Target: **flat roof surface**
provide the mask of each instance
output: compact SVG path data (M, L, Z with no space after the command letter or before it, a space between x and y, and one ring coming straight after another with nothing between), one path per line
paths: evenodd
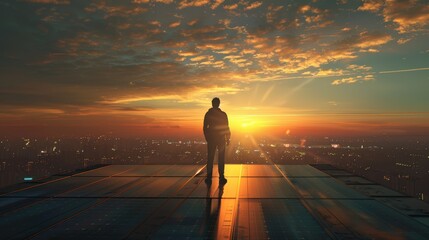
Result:
M205 165L110 165L79 173L53 177L48 179L20 185L13 190L0 193L0 239L145 239L339 239L429 239L429 209L428 204L378 185L366 179L328 165L255 165L227 164L224 171L229 183L221 187L219 183L215 165L212 185L205 185Z

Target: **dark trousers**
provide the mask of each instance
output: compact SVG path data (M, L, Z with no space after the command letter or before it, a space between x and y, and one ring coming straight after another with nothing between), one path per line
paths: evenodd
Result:
M218 167L219 177L222 178L224 177L224 173L225 155L225 142L224 138L220 139L217 139L211 140L207 142L208 151L207 170L207 178L211 178L212 176L213 163L216 150L217 148L218 152Z

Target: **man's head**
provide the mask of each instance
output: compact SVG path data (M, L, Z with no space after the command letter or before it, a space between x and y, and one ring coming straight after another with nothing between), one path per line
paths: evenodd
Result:
M219 108L220 104L220 99L217 97L216 97L212 99L212 106L215 108Z

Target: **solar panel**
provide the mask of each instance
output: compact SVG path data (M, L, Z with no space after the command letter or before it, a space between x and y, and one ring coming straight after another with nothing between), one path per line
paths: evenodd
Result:
M358 198L363 199L368 198L358 192L351 189L344 184L332 178L290 178L290 182L295 186L297 190L301 195L302 197L307 198Z
M289 177L326 177L330 176L326 174L327 173L322 172L315 168L309 165L277 165L284 174Z
M242 178L240 188L240 198L298 198L296 191L292 187L285 179L281 178L255 178L249 177L247 178Z
M315 199L311 200L306 200L315 211L321 212L324 210L328 210L331 215L340 221L340 223L347 227L356 237L363 236L372 239L426 239L429 234L429 228L406 216L391 208L386 206L375 200L349 200L327 199Z
M215 164L211 186L205 183L205 170L200 172L202 165L141 165L107 166L77 175L54 178L39 185L30 185L24 189L10 192L0 196L0 230L2 239L23 238L46 239L190 239L328 239L332 238L347 239L428 239L429 233L428 220L429 206L424 202L411 198L353 175L349 175L326 165L322 166L323 171L331 171L335 178L309 165L233 165L227 164L225 170L228 183L220 187Z
M237 239L331 239L319 224L300 202L300 200L294 199L241 199L239 203L238 219L236 231Z
M146 218L162 203L158 200L140 199L109 199L109 200L93 207L82 213L64 221L64 222L42 232L33 239L51 239L55 238L64 239L121 239L125 237Z
M6 213L0 217L0 227L1 237L4 239L21 239L29 237L44 229L48 228L52 225L84 209L97 201L97 199L83 198L55 199L50 198L48 199L41 199L36 203L18 210Z

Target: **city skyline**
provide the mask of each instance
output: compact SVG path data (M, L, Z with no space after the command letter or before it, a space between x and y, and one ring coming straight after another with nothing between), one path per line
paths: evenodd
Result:
M429 20L429 6L422 1L413 0L317 1L265 1L181 0L87 1L79 2L64 0L28 0L24 1L2 1L0 28L3 36L0 41L2 47L0 79L0 128L3 135L60 134L112 133L123 135L201 135L202 119L213 97L221 97L221 108L229 114L233 137L235 132L268 134L408 135L429 133L428 89L429 51L427 43Z

